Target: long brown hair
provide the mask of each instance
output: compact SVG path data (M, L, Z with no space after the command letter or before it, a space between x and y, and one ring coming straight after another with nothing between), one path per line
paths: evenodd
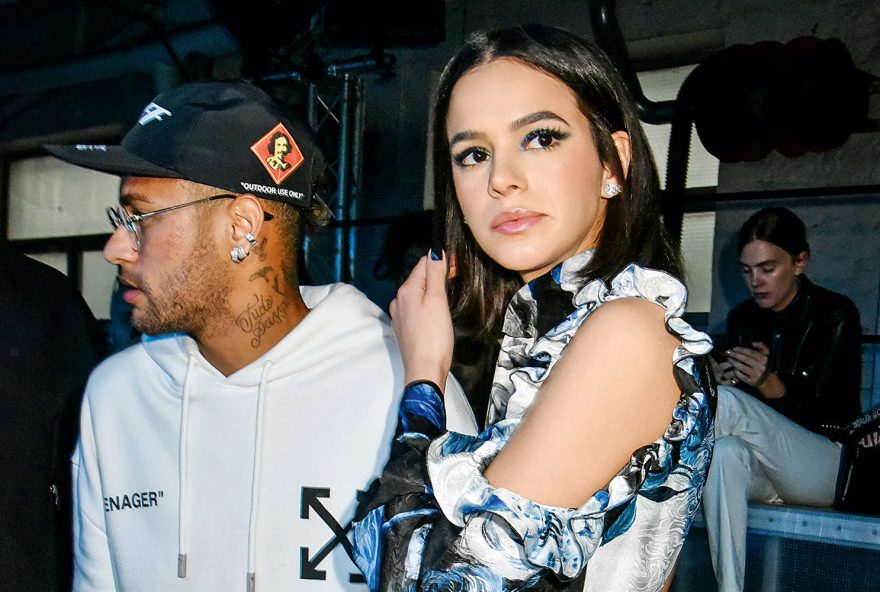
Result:
M465 73L482 64L501 58L509 58L552 76L567 85L576 96L580 110L590 123L596 148L601 162L620 179L625 179L622 194L608 201L605 218L594 255L584 273L588 277L609 280L631 262L663 270L681 278L680 258L661 222L658 201L659 185L655 166L636 111L620 75L608 57L599 49L577 36L560 29L541 25L527 25L519 27L475 34L447 64L440 79L434 114L433 147L436 202L441 208L441 218L445 224L445 245L457 264L457 277L450 285L451 307L459 325L475 335L497 338L506 305L522 284L519 274L503 268L481 250L466 225L453 187L446 127L450 98L455 84ZM611 133L626 131L633 146L629 169L624 172Z

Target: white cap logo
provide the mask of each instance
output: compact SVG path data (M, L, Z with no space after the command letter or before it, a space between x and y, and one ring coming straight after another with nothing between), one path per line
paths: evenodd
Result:
M172 113L165 109L155 103L152 102L146 106L138 121L140 125L144 126L152 121L161 121L164 116L172 117Z

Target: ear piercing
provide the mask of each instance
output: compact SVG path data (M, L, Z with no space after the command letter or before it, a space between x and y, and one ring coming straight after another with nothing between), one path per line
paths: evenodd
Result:
M603 192L606 197L611 198L616 196L622 191L622 187L616 183L608 182L603 187Z
M250 254L243 246L237 246L231 249L230 254L231 258L234 263L240 263ZM257 242L254 236L248 232L244 237L251 246L252 248L257 246Z
M242 262L249 254L242 246L237 246L231 249L230 254L232 261L237 264Z

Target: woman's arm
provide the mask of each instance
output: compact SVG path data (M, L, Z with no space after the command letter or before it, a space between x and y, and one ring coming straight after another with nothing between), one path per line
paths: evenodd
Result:
M680 393L672 372L673 352L680 342L665 329L663 308L642 299L630 298L609 302L596 310L584 322L542 386L540 395L509 442L485 472L490 483L544 504L575 508L601 488L627 463L633 451L658 439L668 426ZM453 337L445 290L446 261L422 257L390 306L390 310L404 361L407 382L425 380L443 386L451 359Z
M664 323L664 309L642 299L626 298L604 304L585 320L543 384L535 402L510 440L486 470L485 476L493 486L504 488L542 504L572 508L578 507L609 482L629 460L634 451L657 440L669 425L681 392L673 376L672 359L679 340L667 332Z
M494 424L477 437L447 433L431 441L442 430L439 397L427 383L409 388L402 410L402 429L380 484L359 510L354 531L355 560L373 590L405 583L421 590L447 590L458 579L486 581L500 589L504 582L526 583L545 569L563 580L578 577L600 544L621 538L638 547L631 555L664 556L680 542L689 522L687 508L695 508L711 450L711 380L704 362L690 356L709 351L707 340L676 318L684 302L661 273L632 270L618 288L630 292L629 282L645 282L645 296L607 301L583 320L521 420L515 416ZM399 294L392 311L405 360L422 360L417 364L406 362L408 381L428 380L443 373L443 341L427 334L449 322L434 306L446 296L433 279L443 278L446 267L423 259L414 272L417 280ZM667 564L634 562L640 576L662 582L668 577ZM639 538L662 521L666 535ZM622 537L631 530L637 513L642 524L634 538ZM428 320L415 312L433 310Z

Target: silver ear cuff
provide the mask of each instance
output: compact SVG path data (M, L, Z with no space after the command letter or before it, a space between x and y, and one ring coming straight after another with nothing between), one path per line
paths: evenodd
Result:
M240 263L248 256L248 252L241 246L237 246L231 249L230 254L231 258L234 263Z
M250 233L246 233L244 237L250 244L253 248L257 246L257 242L254 236Z

